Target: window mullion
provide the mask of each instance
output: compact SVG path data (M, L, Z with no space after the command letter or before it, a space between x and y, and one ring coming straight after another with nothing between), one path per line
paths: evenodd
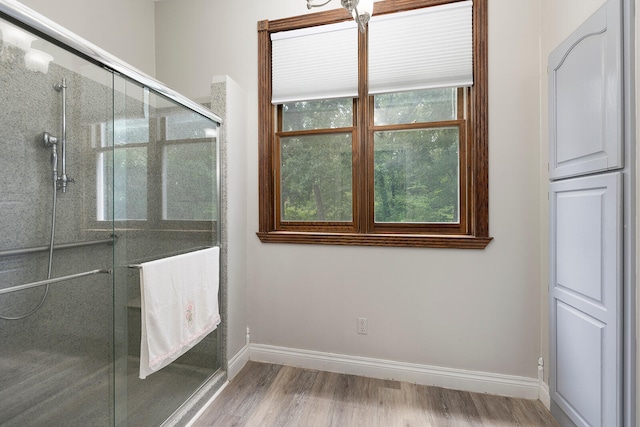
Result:
M358 48L358 68L359 92L357 114L357 143L353 145L357 150L354 154L354 185L358 190L354 192L354 218L356 222L356 229L361 233L370 233L373 222L372 206L373 196L372 178L373 174L373 152L370 141L369 132L370 106L368 92L368 29L363 33L359 31Z

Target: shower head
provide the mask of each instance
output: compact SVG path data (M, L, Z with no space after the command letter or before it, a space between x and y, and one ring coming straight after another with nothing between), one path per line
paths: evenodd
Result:
M58 143L58 138L52 135L47 132L43 132L43 141L44 145L48 148Z
M47 132L44 132L42 137L45 148L51 148L51 164L53 171L53 179L56 186L58 185L59 178L58 175L58 157L57 150L58 138L52 135Z

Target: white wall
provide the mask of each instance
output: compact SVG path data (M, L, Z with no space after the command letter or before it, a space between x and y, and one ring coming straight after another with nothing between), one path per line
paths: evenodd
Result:
M255 98L257 91L257 20L272 19L307 13L305 0L286 0L272 1L250 0L241 2L216 0L167 0L156 3L156 50L157 78L190 97L197 98L207 94L212 75L228 75L249 91L249 98ZM257 109L257 105L251 105L247 116L253 119L248 125L254 128L257 112L254 116L251 109Z
M151 76L155 76L155 33L154 0L19 0L25 5L50 19Z
M248 320L255 343L373 357L481 371L535 377L537 356L548 358L547 285L547 126L546 59L550 51L605 1L601 0L489 0L490 46L490 230L495 239L485 251L314 246L263 244L257 239L257 21L308 13L303 0L230 2L218 0L168 0L156 3L155 66L147 48L154 45L150 0L115 0L105 4L98 0L22 0L26 4L150 74L157 68L156 78L193 99L207 98L213 75L229 75L246 91L247 171L246 212L248 216L247 227ZM369 317L369 336L355 334L355 317ZM235 344L244 340L244 328L236 324L229 339Z
M226 295L227 310L226 315L227 339L226 356L229 363L228 375L231 379L247 361L249 354L246 347L247 307L247 280L246 225L247 221L246 208L246 129L245 125L246 105L246 94L242 88L228 76L215 76L211 109L224 119L223 131L224 137L221 152L224 163L222 167L223 178L223 193L224 199L222 212L223 228L222 241L226 255L226 270L223 275L228 283ZM231 360L241 352L243 356L238 360Z
M257 228L257 21L308 13L302 0L231 2L200 0L169 0L157 4L157 77L192 98L207 92L211 75L228 74L248 91L246 123L248 134L247 160L248 268L249 322L254 343L522 376L535 378L540 348L540 306L539 111L539 1L490 0L489 4L490 40L490 231L495 240L484 251L427 249L348 247L261 244L255 235ZM369 318L369 335L356 335L356 317Z

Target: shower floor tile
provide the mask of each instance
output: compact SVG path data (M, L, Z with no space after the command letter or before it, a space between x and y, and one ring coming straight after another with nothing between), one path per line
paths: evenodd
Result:
M144 427L160 425L166 419L183 403L187 400L206 379L213 374L212 370L195 366L173 363L143 380L138 378L139 370L139 358L130 356L128 360L128 426L133 427Z
M112 424L113 406L112 398L113 390L112 382L113 370L111 365L80 357L44 351L30 350L11 357L4 355L0 356L0 427L47 426L108 426ZM213 372L209 369L174 363L142 380L138 379L139 361L137 357L129 357L127 361L127 389L125 398L127 403L128 425L132 427L150 427L159 425L175 411Z
M110 419L109 384L110 371L107 367L89 359L61 354L35 350L22 352L18 357L0 357L0 381L3 385L0 395L0 427L67 425L107 425Z

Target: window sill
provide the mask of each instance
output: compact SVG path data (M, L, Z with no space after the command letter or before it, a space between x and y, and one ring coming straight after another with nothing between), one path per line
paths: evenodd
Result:
M404 247L441 248L466 249L483 249L494 239L491 237L478 237L466 235L462 236L454 235L427 235L393 234L359 234L337 233L316 233L294 232L276 231L272 232L256 232L262 243L320 244L330 245L371 246Z

